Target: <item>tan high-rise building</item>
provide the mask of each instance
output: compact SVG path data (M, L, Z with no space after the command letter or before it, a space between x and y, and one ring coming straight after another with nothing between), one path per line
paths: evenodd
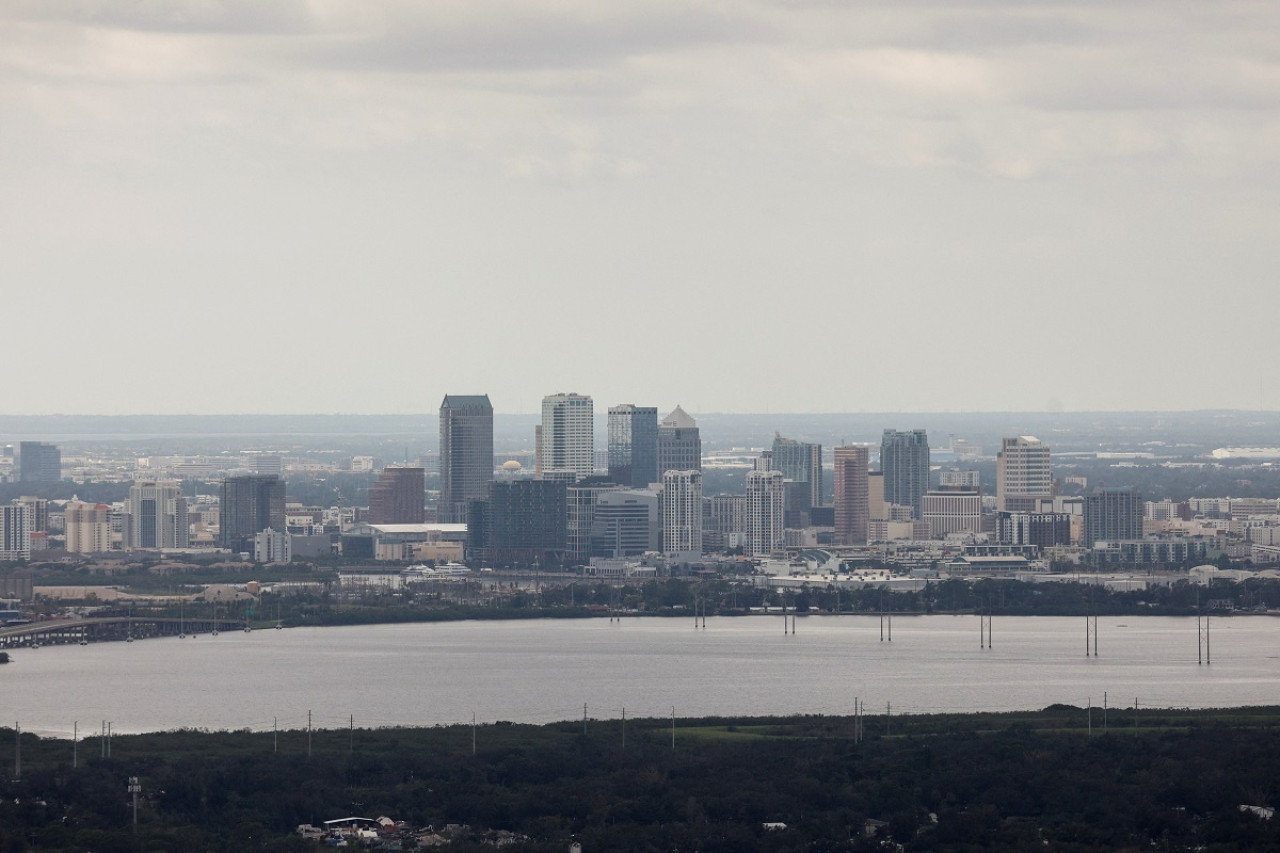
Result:
M389 466L380 474L378 481L369 489L369 522L373 524L421 524L424 520L425 484L425 473L423 468L410 466ZM493 468L490 453L490 474Z
M1034 436L1019 436L1003 439L1002 448L997 458L997 503L999 511L1034 511L1036 500L1052 496L1053 489L1050 454L1050 448Z
M868 472L868 508L869 518L873 520L885 520L889 517L884 495L884 480L883 473L878 471Z
M64 510L66 543L66 550L71 553L95 553L109 551L111 547L111 508L104 504L93 504L76 501L68 504Z
M834 449L835 470L834 505L835 545L861 545L867 542L869 514L869 484L868 480L869 450L864 446L841 446Z

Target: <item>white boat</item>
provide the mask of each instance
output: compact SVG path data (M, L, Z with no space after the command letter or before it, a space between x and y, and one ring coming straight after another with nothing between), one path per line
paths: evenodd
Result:
M473 571L463 564L450 562L433 568L424 564L419 564L408 567L401 572L401 577L408 579L452 579L469 577Z

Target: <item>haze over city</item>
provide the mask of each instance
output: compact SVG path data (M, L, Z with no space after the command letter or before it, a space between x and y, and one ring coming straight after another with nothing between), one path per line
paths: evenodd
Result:
M381 4L7 2L0 10L0 274L5 284L6 348L27 364L5 386L7 413L430 412L445 392L487 392L501 412L535 412L544 393L578 390L601 401L650 400L703 412L1280 409L1269 330L1280 303L1272 278L1280 253L1277 194L1280 82L1273 45L1280 12L1273 4L866 3Z

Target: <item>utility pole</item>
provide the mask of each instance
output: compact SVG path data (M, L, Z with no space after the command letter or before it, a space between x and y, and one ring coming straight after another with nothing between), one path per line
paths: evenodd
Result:
M278 717L273 717L273 754L278 754Z
M476 715L473 711L472 726L472 752L473 756L476 755L477 749Z
M309 759L312 754L312 713L309 709L308 713L307 736L307 755Z
M587 707L587 703L584 702L583 711L583 735L585 736L587 732L587 715L588 711Z
M354 717L352 713L349 719L349 755L353 754L354 734Z
M891 735L891 702L886 702L886 736Z
M15 721L15 760L14 781L20 781L21 777L21 733L20 724Z
M675 749L675 738L676 734L675 717L675 706L672 706L672 714L671 718L672 722L671 736L672 740L672 746L673 752Z
M78 768L78 720L73 725L73 769Z
M626 741L626 725L625 707L623 707L621 714L622 740L622 747L625 751Z
M138 777L129 777L128 787L128 791L132 796L132 822L133 834L137 834L138 795L141 790Z

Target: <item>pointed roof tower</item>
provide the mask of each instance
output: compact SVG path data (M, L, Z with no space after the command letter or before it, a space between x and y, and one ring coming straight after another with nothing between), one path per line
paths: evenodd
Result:
M675 409L662 420L660 426L668 428L683 429L693 429L697 427L696 421L690 416L678 405Z

